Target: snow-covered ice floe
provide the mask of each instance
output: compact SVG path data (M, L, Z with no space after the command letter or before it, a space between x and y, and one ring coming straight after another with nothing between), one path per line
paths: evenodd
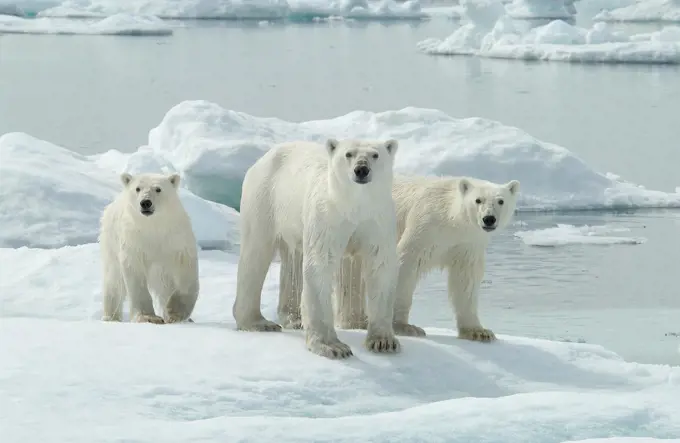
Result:
M637 1L630 1L618 8L607 9L602 11L595 16L593 20L619 22L680 22L680 0L641 0Z
M27 34L89 35L115 35L138 36L159 36L170 35L174 32L169 25L158 17L123 14L117 14L102 19L90 20L72 20L46 17L33 19L4 15L0 15L0 33Z
M194 324L160 325L100 322L100 269L98 244L48 250L28 249L0 249L0 422L4 442L134 443L303 442L338 442L557 443L609 436L650 437L636 443L680 436L680 367L632 363L597 345L561 342L501 335L496 343L475 343L459 339L449 329L427 328L427 339L402 337L402 353L391 356L374 355L363 348L365 331L339 331L339 338L351 346L355 355L345 363L322 358L306 351L301 330L269 334L236 331L230 309L234 300L237 254L220 251L200 251L201 296L193 314ZM263 288L263 314L273 319L278 295L278 268L275 262ZM606 443L629 442L623 438L609 438Z
M172 108L157 127L150 131L148 145L130 157L130 161L154 155L183 173L188 187L199 196L238 208L241 184L246 169L275 143L298 139L324 141L328 136L382 139L397 138L401 147L395 161L395 171L402 174L437 174L470 175L502 183L517 178L522 184L519 211L664 207L680 207L680 193L650 190L627 182L613 175L597 172L564 147L538 140L520 129L482 118L457 119L437 110L410 107L394 111L378 112L356 111L331 119L295 123L273 118L261 118L224 108L208 101L185 101Z
M503 6L491 0L465 4L465 21L454 33L444 40L429 38L418 43L418 49L427 54L434 55L474 55L479 57L588 63L631 63L654 64L680 64L680 27L667 27L659 31L629 36L614 30L604 22L595 23L592 28L586 29L571 25L561 20L554 20L547 24L523 31L516 26L512 18L506 15Z
M550 247L570 245L634 245L643 243L647 239L640 237L626 237L610 234L630 232L629 228L604 225L600 226L577 226L565 224L558 224L556 227L529 231L518 231L513 234L519 238L526 244L532 246L539 246Z
M408 0L404 2L397 2L391 0L217 0L67 0L59 5L39 12L41 16L82 18L83 17L100 17L123 13L154 15L163 18L181 19L264 20L303 20L337 18L343 18L361 20L419 20L428 18L429 14L422 10L419 0Z
M49 248L97 242L100 216L104 208L122 188L118 173L114 171L116 158L109 154L104 167L100 166L96 160L22 133L8 133L0 137L0 247L26 247ZM180 196L191 218L199 246L203 248L228 248L238 242L237 212L232 208L200 198L186 189L180 189ZM150 172L164 172L153 163L140 168Z
M242 182L246 170L276 143L299 139L323 142L329 137L350 137L379 139L396 138L402 144L395 162L396 173L470 175L502 183L514 179L521 180L522 187L518 210L523 211L639 208L680 208L680 191L670 192L651 190L594 170L564 147L538 140L519 129L481 118L456 119L438 110L411 108L377 113L356 111L331 119L295 123L273 118L262 118L227 109L206 101L185 101L170 109L157 127L150 131L148 144L128 155L114 150L92 156L83 156L22 133L9 133L0 137L0 246L58 247L96 241L100 211L120 188L117 173L177 171L182 174L182 197L198 230L199 242L206 249L236 242L224 224L233 225L234 208L239 209Z

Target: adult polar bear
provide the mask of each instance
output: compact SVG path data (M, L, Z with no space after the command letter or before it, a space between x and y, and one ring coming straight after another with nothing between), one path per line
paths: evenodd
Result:
M460 338L479 341L490 341L495 339L493 332L483 327L478 316L478 293L485 270L485 252L493 234L504 228L511 220L515 210L520 184L517 180L502 184L466 177L399 176L394 178L393 197L396 205L398 226L398 252L400 264L394 315L394 330L397 335L426 336L423 329L408 322L414 293L418 282L428 271L438 268L448 270L448 295L455 313ZM335 300L336 320L340 327L361 329L365 327L364 303L365 299L359 260L344 259L342 272L336 282Z
M120 176L124 188L114 201L104 209L101 219L100 242L103 270L103 321L121 321L123 301L127 294L130 304L131 320L158 324L191 321L190 316L195 306L199 293L198 256L196 241L190 219L182 204L177 191L180 183L179 174L168 175L148 173L135 175L124 173ZM157 316L154 310L151 291L155 292L165 308L164 317Z
M400 344L393 331L392 320L398 263L396 251L396 215L391 193L394 157L398 147L396 139L383 142L329 139L324 145L308 142L291 142L274 147L258 160L247 172L243 181L241 205L241 248L237 276L237 296L232 310L239 330L280 331L282 326L264 318L260 309L262 288L269 267L278 248L281 257L280 316L292 327L304 325L307 347L311 352L330 358L346 358L352 355L351 349L338 338L335 330L332 299L333 282L345 254L361 257L367 293L372 294L367 303L367 328L366 347L373 352L399 352Z

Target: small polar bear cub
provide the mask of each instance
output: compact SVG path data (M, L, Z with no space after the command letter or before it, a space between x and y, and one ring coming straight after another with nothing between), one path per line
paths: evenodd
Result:
M199 287L197 246L190 219L182 204L178 194L180 179L178 174L167 175L146 173L134 176L124 172L120 178L125 189L105 209L101 218L100 243L103 271L103 321L121 321L123 301L127 295L130 305L130 317L132 321L160 324L189 321L198 297ZM161 305L166 307L163 318L155 314L151 292L158 297Z
M324 145L310 142L291 142L276 146L259 159L246 173L242 188L241 211L241 248L237 276L237 293L233 311L238 329L254 331L280 331L282 326L264 318L260 308L263 283L276 251L282 256L278 315L285 327L305 328L307 350L329 358L346 358L352 355L350 347L339 340L334 327L332 296L333 281L339 269L343 255L359 256L363 259L367 292L373 295L367 302L367 334L365 345L371 351L382 353L399 352L400 346L392 327L394 296L398 266L396 250L396 217L391 192L394 159L398 146L396 140L374 141L329 139Z
M478 316L478 294L485 270L485 251L493 235L508 225L514 214L520 186L519 181L513 180L503 185L468 177L445 177L403 176L394 178L393 197L396 205L398 225L398 252L400 264L394 315L394 330L397 335L426 336L423 329L408 322L414 294L418 281L428 272L436 268L448 270L448 296L454 309L460 338L479 341L490 341L495 339L493 332L483 327ZM364 298L361 280L361 270L356 262L344 259L342 277L335 283L336 320L341 328L365 328Z

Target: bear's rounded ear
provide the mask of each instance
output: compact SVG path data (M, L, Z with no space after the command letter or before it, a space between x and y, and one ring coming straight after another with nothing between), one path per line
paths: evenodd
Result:
M469 192L472 187L472 185L469 180L465 178L461 178L458 183L459 189L462 195L464 195Z
M398 149L399 145L397 140L395 139L391 139L386 141L384 145L386 149L391 156L395 155Z
M520 182L517 180L513 180L509 182L504 186L510 191L510 193L514 195L518 193L520 188Z
M173 186L176 190L179 186L180 182L180 175L176 173L174 173L168 176L169 183L170 182Z
M325 145L329 155L333 154L337 148L339 144L338 140L333 138L328 138L325 144Z
M124 187L127 187L131 181L132 181L133 177L131 174L127 173L123 173L120 175L120 179Z

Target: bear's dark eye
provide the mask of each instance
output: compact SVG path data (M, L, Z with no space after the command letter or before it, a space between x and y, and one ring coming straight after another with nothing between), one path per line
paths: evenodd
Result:
M349 152L348 152L345 154L346 158L351 158L352 156L353 155Z
M136 189L137 194L139 191L140 193L140 189L138 186Z
M482 202L480 198L478 198L475 200L476 204L481 204Z
M156 187L155 190L158 194L159 193L161 192L161 188L160 187Z
M498 202L499 205L503 205L504 204L504 200L500 199Z
M374 153L372 156L373 159L377 159L379 158L379 154L378 153Z

